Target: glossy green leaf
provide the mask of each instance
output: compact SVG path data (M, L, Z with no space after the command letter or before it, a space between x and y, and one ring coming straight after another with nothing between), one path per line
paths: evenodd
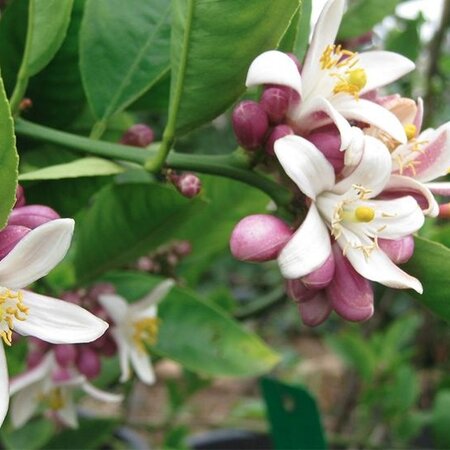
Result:
M90 106L97 119L103 120L126 107L145 92L169 71L170 21L170 2L163 0L88 0L81 29L80 64L83 81Z
M358 0L351 5L345 14L339 31L338 38L341 39L347 39L359 36L371 30L378 23L382 21L385 17L394 13L396 7L400 0Z
M250 63L259 54L266 50L275 48L288 27L291 19L299 7L300 0L216 0L177 0L172 2L173 8L173 20L171 56L172 64L171 94L168 126L167 131L168 135L183 133L214 118L225 110L243 93L245 77Z
M410 291L411 295L443 319L450 320L450 279L447 274L450 273L450 249L441 244L418 237L415 240L415 250L413 258L405 265L402 267L405 271L419 279L423 285L424 291L422 296L414 291Z
M244 376L252 376L268 372L278 362L279 357L260 340L257 335L245 329L242 325L214 306L203 300L196 294L187 289L177 287L173 289L160 305L158 309L158 316L161 320L157 344L151 349L158 354L177 361L190 370L207 375ZM155 277L140 273L122 273L109 274L108 280L115 284L120 294L129 299L134 300L140 299L154 287L157 281Z
M4 227L7 221L8 216L14 204L18 172L18 156L16 151L14 130L13 121L8 102L1 77L0 78L0 191L1 195L0 208L0 228Z
M30 77L37 73L46 66L55 55L62 43L66 34L70 19L71 12L73 4L73 0L30 0L29 5L28 26L27 37L21 71L25 77Z
M72 162L51 166L41 169L23 174L19 176L19 181L42 180L49 180L73 178L101 176L105 176L117 174L124 171L123 167L109 160L95 157L85 157L87 158L78 159Z
M77 225L78 239L75 260L76 271L80 281L84 282L94 278L106 271L132 261L146 252L161 245L168 239L193 216L202 204L200 201L186 199L173 189L156 184L137 183L108 186L99 193L93 206L88 211L84 220Z
M25 425L19 429L10 429L2 426L1 437L6 449L11 450L22 450L26 448L28 450L38 450L46 447L47 443L55 432L55 425L50 421L41 417L40 419L30 421Z

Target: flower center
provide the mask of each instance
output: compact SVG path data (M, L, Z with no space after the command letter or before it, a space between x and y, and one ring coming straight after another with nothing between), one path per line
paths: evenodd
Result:
M156 344L159 326L159 319L155 317L149 317L136 321L133 325L134 327L133 340L136 346L140 351L145 352L145 344L152 345Z
M375 215L375 212L373 208L365 206L358 206L355 210L354 212L356 220L360 222L370 222L374 219Z
M404 128L408 141L413 139L415 137L417 130L416 126L414 124L410 123L404 125Z
M6 345L11 346L12 342L12 330L14 330L14 320L24 321L27 317L30 309L23 304L23 295L21 291L16 292L6 289L0 293L0 335Z
M57 411L61 409L65 406L65 402L63 394L61 387L57 387L52 389L46 394L41 394L40 398L43 404L53 411Z

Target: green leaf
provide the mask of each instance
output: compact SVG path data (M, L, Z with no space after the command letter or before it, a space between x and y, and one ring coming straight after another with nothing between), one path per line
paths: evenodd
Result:
M28 28L27 37L21 70L23 73L24 77L30 77L37 73L47 65L55 55L62 43L66 34L70 19L71 12L73 4L73 0L30 0L29 5Z
M122 110L148 90L169 71L170 21L170 2L163 0L88 0L81 29L80 52L80 64L83 81L90 106L97 119L104 120L117 112Z
M450 320L450 280L447 274L450 273L450 249L441 244L423 238L415 237L415 250L413 258L406 264L402 268L408 273L418 278L422 283L424 290L422 295L414 291L410 291L411 295L443 319Z
M371 30L378 23L382 21L385 17L394 13L396 7L400 0L386 0L382 1L378 0L358 0L352 4L344 15L338 36L339 39L347 39L359 36Z
M19 176L19 181L32 180L49 180L73 178L85 177L102 176L112 175L120 173L124 171L123 167L109 160L95 157L87 157L68 163L55 165L38 170L26 173Z
M436 448L441 449L446 449L450 448L450 435L449 431L450 415L450 390L443 390L438 393L433 405L432 426L433 435Z
M15 144L14 126L8 102L1 77L0 78L0 191L1 195L0 208L0 229L5 226L10 212L15 202L15 194L17 182L18 170L18 157Z
M278 362L279 357L260 340L257 335L247 330L239 323L189 290L175 287L158 307L158 316L161 320L157 344L151 349L158 354L173 359L194 372L206 375L241 376L252 376L268 372ZM155 277L140 273L118 272L110 275L106 278L115 284L119 294L129 299L135 300L141 298L153 288L158 281Z
M402 20L398 27L395 28L387 37L385 46L386 50L402 54L413 61L416 61L421 52L422 46L420 36L420 30L424 20L423 16L419 14L419 17L414 20Z
M94 278L103 272L129 262L154 248L158 247L168 239L194 215L201 204L198 200L189 200L183 197L173 189L156 184L146 184L139 183L108 186L99 193L93 206L87 213L85 219L77 226L78 238L75 265L78 277L83 282Z
M244 81L250 63L256 56L264 51L275 48L288 27L291 19L299 7L300 0L219 0L215 1L203 0L173 0L173 20L171 58L172 64L171 93L168 123L166 133L170 139L176 134L181 134L214 118L231 105L244 91Z
M8 450L20 450L24 449L31 450L36 450L50 447L46 447L47 442L50 440L55 431L55 426L51 421L41 418L42 419L32 420L19 429L11 430L3 426L1 432L2 441L7 445L5 445Z

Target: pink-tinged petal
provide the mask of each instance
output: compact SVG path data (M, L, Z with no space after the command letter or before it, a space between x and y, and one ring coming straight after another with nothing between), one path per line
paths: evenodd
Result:
M426 188L428 188L432 193L443 196L450 196L450 182L431 182L425 184Z
M372 125L380 129L400 143L406 143L407 139L403 126L393 113L373 102L362 99L356 100L346 94L341 96L336 96L336 97L333 103L334 106L339 113L348 120L354 120Z
M302 281L298 279L291 279L286 281L286 288L288 296L293 300L297 302L306 302L310 300L316 296L318 292L318 290L314 288L311 289L306 287Z
M382 198L396 198L407 195L413 196L422 209L424 214L435 218L439 212L439 207L430 189L428 184L426 185L415 180L409 177L398 175L392 175L382 194ZM449 194L450 192L450 183L448 183L449 187Z
M27 336L34 336L44 341L55 344L72 343L80 343L91 342L102 336L108 327L108 324L91 313L79 306L60 300L26 291L23 291L23 302L29 309L28 315L24 321L15 320L15 330L20 334Z
M248 216L243 219L235 226L230 239L230 249L233 256L240 261L261 262L276 259L280 251L291 237L293 233L292 229L283 221L277 217L266 214L257 214Z
M290 135L276 141L275 146L275 153L279 161L286 173L294 182L305 195L313 199L323 191L329 190L333 187L335 178L333 166L326 160L324 155L310 142L303 138L294 135Z
M368 280L364 278L356 272L348 261L342 254L342 250L337 246L333 246L333 252L336 262L336 266L334 278L326 290L332 306L337 313L346 320L359 322L367 320L373 315L374 309L373 303L374 299L372 287Z
M415 69L415 64L407 58L399 54L386 51L368 51L358 54L360 66L365 70L367 77L367 83L361 92L362 94L377 88L385 86L400 78Z
M8 410L10 393L9 395L9 379L8 374L7 363L3 345L4 344L0 343L0 426L2 425Z
M333 104L323 97L313 97L312 99L304 102L292 111L292 120L290 124L294 130L301 134L308 134L313 130L333 123L338 128L341 142L340 146L340 150L344 150L350 145L352 138L352 128L348 122L339 111L335 108Z
M46 275L63 259L70 245L74 227L74 221L71 219L57 219L40 226L28 233L0 263L0 285L13 289L18 289L26 286Z
M431 181L447 174L450 168L450 121L440 127L426 140L430 141L421 145L420 142L423 135L419 135L417 139L421 148L417 155L413 160L413 167L408 166L403 169L401 174L407 176L412 177L420 181L425 182Z
M119 360L121 371L120 382L124 382L128 381L130 377L130 373L129 358L130 350L126 338L121 331L117 328L112 328L111 333L117 345Z
M90 383L86 382L81 385L84 392L95 399L105 402L109 402L114 403L123 401L124 396L119 394L115 394L104 391L97 388Z
M403 238L395 240L378 239L378 244L381 250L386 253L389 258L396 264L401 264L405 263L413 256L415 244L414 243L414 239L412 235L410 235Z
M379 140L370 136L364 136L364 145L360 162L356 166L352 173L335 185L333 191L339 194L343 194L351 189L355 185L370 189L370 198L374 197L383 190L389 179L391 174L391 169L392 165L391 156L386 146Z
M325 5L320 15L315 27L310 45L306 54L302 74L304 82L304 90L305 94L313 89L318 80L320 68L320 59L327 46L333 44L337 34L344 10L345 1L341 0L330 0Z
M144 383L150 385L155 382L155 375L151 364L149 355L139 349L135 348L130 348L130 358L132 366L138 378Z
M321 292L308 302L303 303L299 303L298 307L301 319L304 324L308 326L313 327L317 326L324 322L328 317L332 311L332 307L331 303L327 297L324 292Z
M410 98L400 97L395 103L387 107L400 121L404 125L413 124L416 117L418 108L416 102ZM415 135L417 135L419 131L416 126L416 131Z
M328 231L317 210L316 206L312 204L306 217L303 223L283 249L278 258L278 262L282 275L288 279L296 279L304 276L319 268L325 263L331 252L330 238Z
M423 117L424 111L423 102L422 98L419 97L417 101L417 112L413 122L416 128L418 134L419 133L422 127L423 121Z
M400 289L406 289L411 288L421 294L423 292L423 288L419 280L409 275L394 264L385 253L378 248L374 247L369 255L360 249L354 248L349 245L345 238L341 237L338 241L339 245L345 252L347 258L350 262L355 270L363 277L369 280L374 281L389 287ZM367 238L361 237L361 244L365 246L369 246L373 243Z
M263 53L257 57L251 64L248 71L246 82L247 87L255 86L265 84L283 85L292 88L301 96L302 92L302 79L295 63L289 56L284 53L275 50L271 50Z
M146 296L138 302L134 303L130 308L130 313L134 318L152 316L156 315L156 306L167 296L170 291L175 285L175 281L172 279L166 279L160 283Z
M119 324L126 320L129 306L125 299L117 295L113 294L103 294L98 297L98 300L102 307L104 308L115 324Z
M309 274L303 277L301 281L303 282L306 288L313 289L322 289L329 285L333 278L335 270L335 262L332 252L328 258L322 266Z

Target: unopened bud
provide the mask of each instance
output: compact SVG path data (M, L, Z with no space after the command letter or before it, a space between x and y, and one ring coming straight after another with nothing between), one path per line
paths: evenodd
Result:
M60 366L65 367L74 364L77 357L77 349L75 345L71 344L59 344L54 347L54 352L55 358L57 362Z
M192 251L192 246L190 242L186 240L182 241L179 241L175 244L173 249L178 256L183 257L189 255Z
M131 146L140 147L147 147L153 142L154 138L154 132L150 127L145 124L135 124L126 131L121 138L120 143Z
M372 286L369 281L358 274L347 259L343 256L342 251L337 245L333 245L333 251L335 262L335 273L332 281L329 285L326 290L334 310L342 317L347 320L356 322L368 320L373 315L374 309L373 303L374 299Z
M296 279L286 280L286 289L288 294L291 299L297 302L306 302L310 300L316 296L318 292L318 289L310 288L306 287L304 283L300 280Z
M274 145L276 140L280 139L285 136L294 134L292 128L287 125L281 124L274 127L269 136L266 142L265 148L268 155L274 156Z
M31 230L30 228L24 226L16 225L8 225L7 227L0 231L0 259L5 257L19 242L22 238L26 236Z
M308 302L299 303L298 306L301 319L304 324L308 326L313 327L317 326L324 322L328 317L332 311L332 307L331 303L324 292L318 294Z
M115 286L111 283L103 282L101 283L97 283L91 286L87 292L87 296L93 299L97 299L102 295L113 294L117 293L116 292Z
M33 350L27 354L27 360L26 358L27 367L28 369L32 369L37 366L41 363L44 357L44 353L41 353L43 352L37 350Z
M29 206L24 206L13 209L8 219L8 225L21 225L33 229L39 226L52 220L59 219L60 217L58 213L51 208L44 205L27 205Z
M202 186L201 181L197 176L191 173L185 173L180 175L172 175L171 180L177 189L183 196L188 198L192 198L198 195L201 190Z
M77 360L76 364L80 373L84 375L89 379L95 378L99 375L101 368L101 363L100 358L96 352L89 347L84 346L79 349Z
M269 119L272 124L277 124L283 121L288 110L291 95L289 87L279 86L271 86L265 89L260 100L260 104L266 112Z
M244 261L259 262L275 259L280 251L291 237L293 233L290 227L280 219L271 215L258 214L260 215L251 215L244 218L235 226L230 239L230 246L231 252L236 259Z
M335 264L333 254L331 254L322 266L304 277L303 276L301 280L307 288L322 289L328 286L332 280L334 275L335 268Z
M21 111L25 111L31 108L33 104L32 100L29 98L23 98L20 103L19 106L19 110Z
M117 352L117 346L114 340L109 334L110 333L106 333L98 339L92 343L93 347L94 347L103 355L107 357L111 357L115 355Z
M254 150L260 147L263 143L268 130L269 124L268 116L261 105L253 101L246 100L237 105L232 114L232 122L235 135L240 145L246 149L250 150Z
M328 161L333 167L336 173L340 173L344 166L344 160L345 152L340 151L341 142L339 130L334 126L328 126L317 130L307 136L306 139L313 143L324 155Z
M390 259L396 264L401 264L405 263L413 256L414 250L414 239L412 235L410 235L403 238L395 240L378 239L378 244L381 250L385 252Z
M450 219L450 203L446 203L444 204L440 204L439 207L439 217L445 219Z
M25 205L26 201L24 190L24 189L21 185L17 185L16 192L16 201L14 206L15 208L20 207Z

